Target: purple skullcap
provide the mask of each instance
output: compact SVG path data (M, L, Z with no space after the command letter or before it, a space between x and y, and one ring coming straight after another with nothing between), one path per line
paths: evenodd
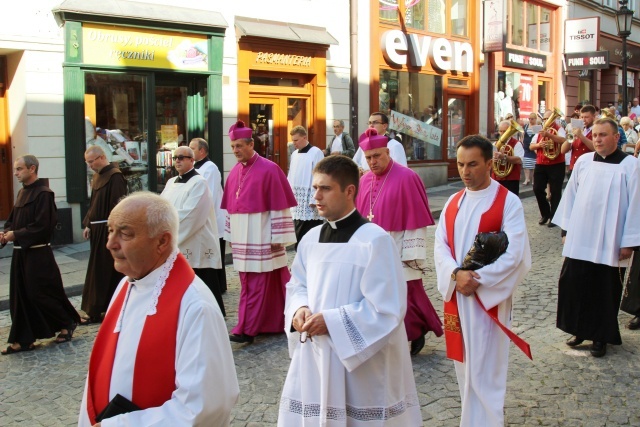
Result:
M239 120L229 128L229 135L231 142L240 139L248 139L252 138L253 131L250 127L246 127L243 121Z

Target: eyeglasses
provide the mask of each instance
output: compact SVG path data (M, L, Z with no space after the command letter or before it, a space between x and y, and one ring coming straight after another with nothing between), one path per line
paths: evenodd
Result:
M383 124L381 121L369 121L368 124L370 126L374 125Z
M96 157L95 158L90 160L86 160L86 164L91 165L98 159L103 156L101 155L100 155Z
M176 160L181 161L185 159L185 158L189 158L189 159L193 158L192 156L180 155L176 156L173 156L172 158L175 162Z

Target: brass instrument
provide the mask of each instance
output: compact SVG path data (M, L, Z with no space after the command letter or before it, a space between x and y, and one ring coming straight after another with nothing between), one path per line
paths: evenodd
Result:
M523 132L522 128L516 121L512 119L509 127L500 137L496 143L497 152L505 155L505 158L501 159L494 159L492 167L495 175L500 178L505 178L512 172L514 164L508 162L506 157L509 156L513 156L513 148L509 145L507 143L514 134L518 132Z
M551 160L556 159L561 153L560 148L560 144L555 143L551 138L545 138L539 143L543 144L543 150L544 156ZM557 130L554 128L552 126L556 119L564 115L562 113L558 108L554 108L553 112L548 119L544 123L542 131L552 134L557 135Z

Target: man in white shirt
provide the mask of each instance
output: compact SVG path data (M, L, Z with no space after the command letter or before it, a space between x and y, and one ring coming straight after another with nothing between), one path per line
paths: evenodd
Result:
M636 98L633 98L632 105L628 113L628 115L635 114L636 117L640 117L640 109L639 100L636 96Z
M378 135L386 135L389 140L387 146L391 157L395 162L404 166L408 166L405 149L403 145L395 138L390 137L388 133L389 120L386 114L379 112L375 112L370 115L368 123L368 127L376 130ZM363 150L359 147L353 159L360 169L361 173L362 174L370 169L366 161Z
M217 225L213 199L206 182L194 167L194 152L188 147L184 146L176 149L173 156L174 166L179 175L170 179L166 184L161 196L171 202L178 212L179 224L178 247L196 273L210 289L217 301L224 317L226 314L216 269L221 269L221 258L219 248Z
M324 152L325 155L332 155L341 154L353 158L355 151L355 147L352 138L344 130L345 125L343 120L333 120L333 128L334 136L331 141L328 148Z
M115 293L95 341L89 364L89 370L79 416L78 427L100 426L105 427L125 425L138 427L164 425L179 426L229 426L231 412L239 393L233 358L223 317L211 293L195 274L178 249L178 214L170 203L158 195L147 192L137 192L121 201L112 211L108 220L109 235L107 245L113 256L116 270L126 275ZM128 400L140 409L132 412L116 411L112 402ZM113 416L104 419L99 415L108 408Z

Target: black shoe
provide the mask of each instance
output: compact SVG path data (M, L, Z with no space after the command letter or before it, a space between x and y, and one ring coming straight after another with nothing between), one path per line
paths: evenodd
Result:
M579 345L583 343L584 341L584 339L580 338L576 336L577 337L572 337L572 338L566 341L566 344L571 347L574 347Z
M539 225L543 225L547 223L548 220L549 222L549 217L544 217L544 216L540 218L538 222Z
M640 316L635 316L628 324L628 329L633 330L635 330L640 329Z
M239 334L241 335L235 334L231 334L230 333L229 338L231 342L240 343L245 343L249 344L253 343L255 337L244 334Z
M557 227L557 225L552 223L553 222L549 222L547 225L548 228L552 228Z
M606 354L607 344L602 342L596 342L594 341L592 345L591 350L590 352L593 357L598 357L596 358L602 357Z
M410 350L410 354L413 356L419 354L425 344L425 335L421 336L417 339L411 342Z

